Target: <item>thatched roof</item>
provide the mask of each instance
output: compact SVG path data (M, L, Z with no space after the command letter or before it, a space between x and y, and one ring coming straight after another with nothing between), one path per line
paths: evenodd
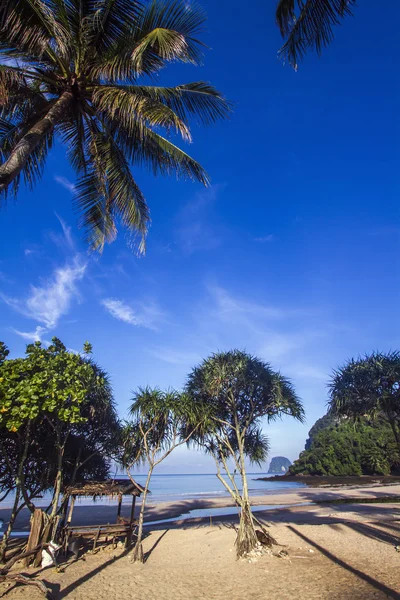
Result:
M65 495L70 496L88 496L92 497L101 496L114 496L131 495L140 496L144 489L139 483L124 479L109 479L111 480L99 481L88 481L75 484L66 488L65 491Z

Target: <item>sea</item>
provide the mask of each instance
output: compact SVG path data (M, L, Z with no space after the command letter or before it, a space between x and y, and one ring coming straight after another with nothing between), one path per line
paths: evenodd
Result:
M151 494L147 501L153 504L164 502L174 502L193 499L209 499L230 496L223 485L214 474L153 474L150 484L150 490ZM304 483L275 480L271 481L259 479L275 477L266 473L248 473L248 483L250 495L269 495L275 493L282 493L289 489L294 488L305 487ZM116 504L116 499L105 497L96 499L86 498L77 498L77 502L81 505L104 504ZM51 493L47 492L39 499L35 500L36 506L47 506L51 500ZM146 475L134 474L135 480L144 487ZM0 504L0 508L9 508L12 504L12 495ZM130 504L130 497L124 497L123 504ZM236 477L238 489L240 489L240 477ZM117 478L127 478L119 474Z

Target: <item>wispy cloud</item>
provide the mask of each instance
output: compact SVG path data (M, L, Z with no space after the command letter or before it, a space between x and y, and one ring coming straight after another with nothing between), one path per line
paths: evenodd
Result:
M115 318L130 325L147 328L156 331L158 330L158 326L164 318L164 313L155 301L141 302L134 307L130 306L127 302L114 298L106 298L101 301L101 303L106 310Z
M35 330L31 332L23 332L18 330L14 328L10 328L13 332L27 341L31 342L42 341L42 335L47 332L46 328L41 326L37 326Z
M140 325L139 321L133 310L125 303L123 301L111 298L101 300L101 303L111 315L115 318L131 325Z
M263 244L266 243L274 241L275 238L273 234L269 234L267 235L253 238L255 242Z
M55 175L54 178L55 181L70 192L72 194L76 193L75 192L75 185L67 178L63 176Z
M52 276L40 286L31 286L29 295L22 299L9 297L1 294L1 297L5 303L18 312L41 323L48 329L54 328L57 324L61 316L67 314L73 298L79 296L76 284L83 278L86 270L86 263L81 262L80 258L76 257L72 263L68 263L63 267L56 269Z
M73 250L75 249L75 245L72 236L71 232L71 228L55 211L55 214L62 228L65 241L69 248Z
M174 365L184 365L190 367L200 362L202 358L200 354L189 351L181 351L175 350L167 346L157 346L159 347L154 347L149 350L149 354L158 360Z

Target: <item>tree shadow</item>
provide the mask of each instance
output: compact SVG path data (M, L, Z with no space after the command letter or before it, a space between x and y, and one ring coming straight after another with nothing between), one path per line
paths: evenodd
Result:
M130 551L130 548L126 548L118 557L113 557L108 560L94 569L73 582L63 589L58 593L54 593L55 600L61 600L76 589L81 585L91 579L99 573L110 565L116 562L127 555Z
M330 560L349 572L355 575L367 583L374 588L386 594L390 598L400 600L400 594L395 590L383 584L372 577L350 565L330 552L319 544L314 541L299 531L293 526L289 525L288 528L290 530L310 545L317 549L322 554Z
M153 545L144 555L144 563L146 563L152 553L159 544L163 538L169 531L169 529L166 529L157 539Z
M348 527L359 533L376 540L390 545L394 546L398 545L399 541L399 537L390 534L377 528L372 526L369 524L351 521L347 521L343 523L346 527ZM380 528L381 524L376 523Z

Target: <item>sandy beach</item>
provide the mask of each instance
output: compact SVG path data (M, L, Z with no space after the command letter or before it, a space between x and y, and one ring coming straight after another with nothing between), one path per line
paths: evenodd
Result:
M146 564L132 564L123 549L106 547L95 554L87 553L75 563L70 559L60 573L51 568L39 574L53 591L56 600L112 600L120 598L143 600L226 599L301 599L320 598L339 599L400 598L400 555L395 548L400 542L400 504L390 500L400 496L400 485L347 488L302 488L268 496L254 498L254 505L275 505L274 509L257 512L257 518L270 526L271 532L281 545L273 549L273 555L263 555L254 562L235 559L235 533L231 525L236 520L232 516L209 518L182 519L166 524L151 527L144 542ZM179 506L164 504L149 506L147 519L172 517L186 509L221 507L227 499L186 501ZM21 598L39 600L41 596L37 589L0 585L0 590L10 599ZM90 510L90 521L113 513L113 507L101 506L94 511L89 507L77 507L77 518L87 518ZM288 554L284 559L277 556L282 549ZM361 502L367 498L376 502L372 504ZM345 499L347 503L335 504L338 499Z

